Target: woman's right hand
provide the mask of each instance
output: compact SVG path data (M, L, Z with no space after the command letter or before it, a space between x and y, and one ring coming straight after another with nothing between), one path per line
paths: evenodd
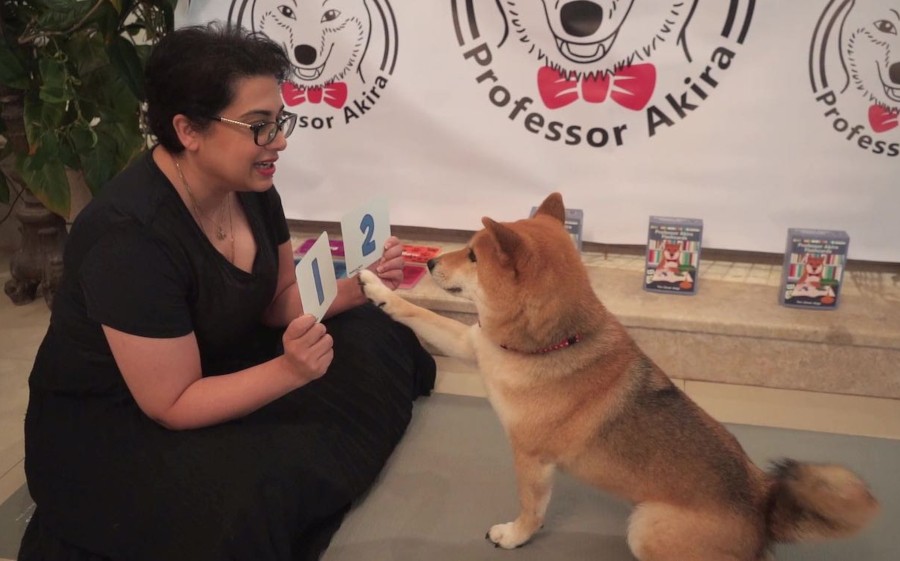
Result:
M333 359L333 338L327 333L324 324L316 322L315 317L309 314L305 314L298 317L289 323L282 337L285 357L288 361L294 373L302 377L304 382L315 380L324 375Z
M216 424L246 415L310 381L320 378L327 370L333 359L333 339L312 315L302 315L289 323L282 338L285 352L282 356L246 369L226 374L203 376L198 344L194 333L172 338L151 338L134 335L103 325L104 332L117 365L129 389L143 412L164 427L175 430L192 429Z

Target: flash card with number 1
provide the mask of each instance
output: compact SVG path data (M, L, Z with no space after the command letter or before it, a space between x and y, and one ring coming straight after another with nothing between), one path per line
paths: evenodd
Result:
M380 258L383 253L385 243L391 235L387 200L379 198L373 200L351 212L345 214L341 221L342 234L347 270L347 276L351 277Z
M327 232L323 232L313 245L302 258L295 269L304 313L314 315L317 321L321 321L324 315L337 295L337 283Z

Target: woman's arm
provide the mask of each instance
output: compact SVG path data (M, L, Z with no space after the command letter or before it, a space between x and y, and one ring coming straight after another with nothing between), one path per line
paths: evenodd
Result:
M291 391L323 375L333 359L332 339L312 316L301 316L289 324L282 339L285 349L285 354L259 365L230 374L202 377L199 352L194 334L168 339L149 338L128 334L104 325L103 329L115 360L132 395L143 412L163 426L176 430L204 427L244 416Z
M263 315L263 321L266 325L274 327L284 326L303 313L296 276L293 258L293 251L289 240L278 247L279 260L278 279L275 297ZM387 286L395 290L402 281L404 262L402 256L402 246L398 238L391 236L386 243L382 257L368 268L378 275ZM359 287L357 278L337 280L337 295L324 317L330 317L365 303L366 299Z

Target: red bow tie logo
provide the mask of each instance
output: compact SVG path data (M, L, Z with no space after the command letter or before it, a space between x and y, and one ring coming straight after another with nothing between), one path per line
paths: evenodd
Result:
M635 111L643 109L649 101L655 88L656 74L655 67L648 63L630 65L620 70L614 75L607 74L602 77L597 76L580 80L570 80L558 71L546 66L539 69L537 78L540 95L547 109L556 109L570 104L578 99L580 89L581 98L590 103L602 103L609 97L621 106Z
M869 123L873 131L879 133L892 129L898 126L898 110L890 110L883 106L876 104L869 107L868 114Z
M345 83L341 82L334 82L321 87L308 88L297 86L290 82L284 82L281 87L282 95L285 103L290 106L294 106L305 102L316 104L323 102L335 108L341 108L345 104L347 97L347 87Z

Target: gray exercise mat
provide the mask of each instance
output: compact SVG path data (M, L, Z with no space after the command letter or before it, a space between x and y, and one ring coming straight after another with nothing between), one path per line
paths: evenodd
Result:
M473 561L494 560L515 561L632 561L624 536L631 507L563 475L558 476L544 527L529 544L512 552L494 548L483 536L492 524L509 521L516 515L517 502L510 449L495 414L486 399L446 395L436 395L416 401L413 422L372 490L345 520L321 561ZM802 545L780 545L775 549L778 561L900 561L900 542L896 535L900 527L900 441L738 425L728 425L754 460L765 466L769 460L787 456L800 460L843 463L859 473L870 485L882 504L882 513L866 531L854 539Z
M371 491L346 519L321 561L554 561L632 561L624 537L630 506L562 475L558 476L544 529L526 546L511 552L494 548L483 536L491 524L511 520L516 512L515 484L509 447L498 420L485 399L438 394L415 402L413 422ZM801 460L844 463L867 480L882 504L882 512L871 527L855 539L816 544L777 546L778 561L900 561L900 441L738 425L728 425L754 460L764 464L770 459L788 456ZM0 506L0 558L15 559L21 534L34 506L24 486Z
M34 511L34 503L27 491L27 487L23 485L0 505L0 559L16 559L21 539L30 518Z

